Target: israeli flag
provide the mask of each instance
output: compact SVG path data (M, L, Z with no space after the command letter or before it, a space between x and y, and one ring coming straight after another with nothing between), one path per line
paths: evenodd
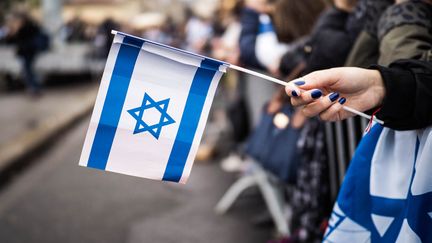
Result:
M363 138L356 151L346 175L336 203L333 210L327 231L324 237L324 242L328 243L357 242L370 242L423 243L432 242L432 127L413 131L395 131L377 124Z
M219 81L229 64L118 32L113 32L115 36L106 64L87 134L85 140L79 164L87 167L157 180L161 180L185 183L188 179L203 132L212 102Z

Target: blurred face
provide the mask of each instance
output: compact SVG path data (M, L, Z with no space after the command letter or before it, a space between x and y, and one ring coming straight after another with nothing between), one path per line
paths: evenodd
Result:
M24 20L23 19L16 16L13 16L8 18L7 23L8 28L9 28L13 31L18 31L16 30L20 29L24 22Z
M342 10L344 10L348 12L352 12L357 3L357 0L334 0L334 3L336 7Z

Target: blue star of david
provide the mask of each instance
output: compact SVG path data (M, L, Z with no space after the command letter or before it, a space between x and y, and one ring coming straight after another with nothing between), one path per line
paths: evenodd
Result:
M428 215L432 212L432 192L419 195L413 195L409 189L407 199L392 199L374 196L369 194L370 181L369 183L370 173L365 173L361 176L366 183L356 185L356 190L361 196L356 198L362 198L363 202L351 202L347 203L339 202L347 205L339 205L347 209L351 206L347 204L361 204L364 211L379 215L386 216L394 218L383 236L380 235L374 225L368 213L361 213L351 210L345 210L346 216L339 215L333 212L339 219L326 235L325 238L347 217L358 223L362 226L368 229L371 233L371 242L395 242L399 234L404 219L406 219L411 228L423 242L432 242L432 235L429 230L432 229L432 216ZM369 154L361 159L360 166L366 168L370 171L373 149ZM416 172L415 167L416 162L413 163L413 171L409 188L411 188L413 180ZM416 151L413 159L416 161L419 146L419 142L417 139ZM372 207L371 201L374 201L378 207ZM377 139L381 130L378 132ZM406 206L410 203L410 207Z
M127 111L137 122L133 134L136 134L144 132L148 132L152 135L157 139L159 138L161 131L163 126L169 125L175 123L174 119L169 115L167 113L168 106L170 99L161 100L157 102L150 97L146 92L144 95L143 101L140 107L134 108ZM158 123L150 125L146 123L143 119L144 114L146 109L156 108L159 111L161 115Z

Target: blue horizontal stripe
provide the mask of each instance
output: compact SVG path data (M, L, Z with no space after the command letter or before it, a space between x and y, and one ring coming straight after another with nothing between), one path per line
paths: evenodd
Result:
M197 127L199 123L203 108L211 82L218 68L222 63L212 60L206 59L202 61L201 66L197 70L193 79L179 126L178 132L170 155L168 161L163 178L166 181L170 181L179 182L182 176L183 172L195 135Z
M117 57L107 92L104 103L100 119L93 142L87 166L93 168L105 170L108 159L118 124L126 97L129 85L136 61L141 49L133 46L141 46L145 42L138 39L125 36L122 43L130 45L121 45Z

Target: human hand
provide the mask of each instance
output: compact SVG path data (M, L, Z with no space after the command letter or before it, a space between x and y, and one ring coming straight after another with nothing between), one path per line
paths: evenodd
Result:
M303 106L302 109L303 114L309 117L318 115L322 120L333 121L345 119L355 115L342 109L342 105L346 103L346 105L359 111L366 111L381 105L385 95L385 87L381 75L377 70L373 70L350 67L343 68L335 68L314 72L296 80L291 81L286 87L285 91L291 98L292 105L297 106Z
M280 63L280 59L278 59L273 62L275 63L270 64L267 68L267 70L271 75L275 77L279 77L281 76L281 72L279 70Z

